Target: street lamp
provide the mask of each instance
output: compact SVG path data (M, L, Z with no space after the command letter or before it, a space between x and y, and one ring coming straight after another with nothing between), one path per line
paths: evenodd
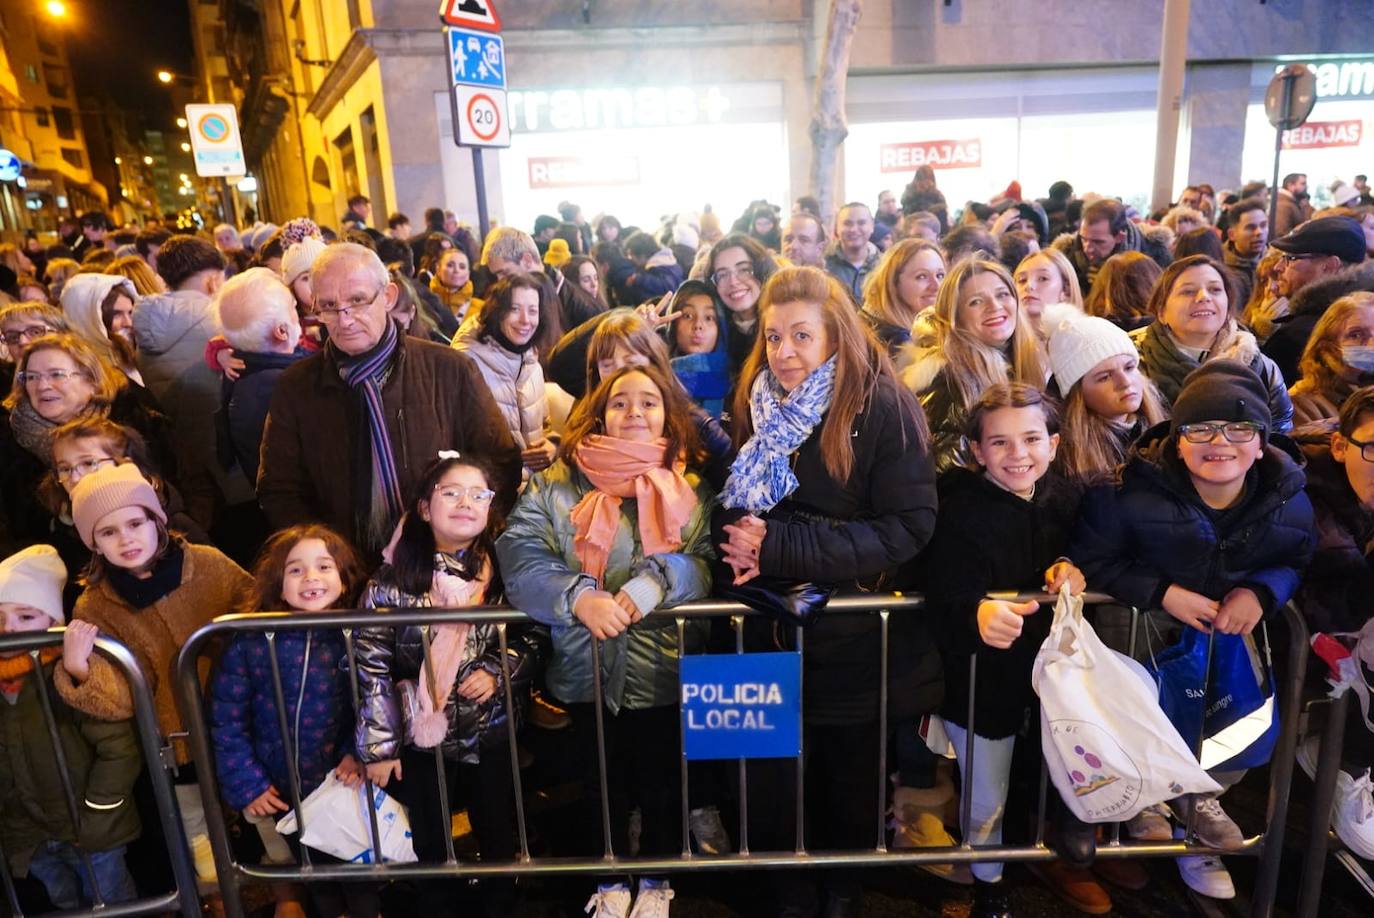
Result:
M154 161L154 157L147 155L143 156L143 161L145 165L153 165Z
M53 18L64 18L67 13L67 8L65 3L60 0L47 0L44 7L46 12Z
M182 142L180 145L180 149L184 152L191 152L191 145L187 142Z
M171 84L175 78L173 73L167 70L159 70L157 73L157 79L164 84Z
M182 117L178 117L176 120L176 126L179 128L184 129L188 127L188 123L186 118Z

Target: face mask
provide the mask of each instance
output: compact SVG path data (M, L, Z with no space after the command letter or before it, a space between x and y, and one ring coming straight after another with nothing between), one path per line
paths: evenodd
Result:
M1374 347L1366 346L1343 345L1341 348L1342 360L1345 365L1363 373L1374 374Z

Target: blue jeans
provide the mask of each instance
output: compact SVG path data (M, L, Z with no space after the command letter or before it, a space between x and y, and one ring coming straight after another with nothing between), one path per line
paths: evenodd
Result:
M91 904L94 900L94 888L76 847L69 842L50 840L41 844L34 852L29 865L29 873L42 882L52 903L60 909L74 909ZM125 863L125 846L119 846L108 850L88 852L95 881L104 902L108 904L130 901L137 897L137 891Z

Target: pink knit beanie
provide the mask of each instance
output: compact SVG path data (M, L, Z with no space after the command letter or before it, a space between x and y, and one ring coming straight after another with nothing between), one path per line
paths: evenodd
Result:
M137 466L130 462L97 469L79 480L71 495L73 520L78 533L87 547L94 550L94 531L100 520L107 515L121 509L135 506L142 507L165 524L167 516L154 489L142 475Z

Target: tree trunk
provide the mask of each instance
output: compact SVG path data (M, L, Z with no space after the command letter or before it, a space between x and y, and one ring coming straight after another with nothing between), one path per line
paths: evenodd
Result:
M830 0L826 38L820 67L817 74L812 118L809 129L812 146L811 187L819 202L824 221L829 225L835 215L836 169L837 154L848 133L845 112L846 87L853 36L862 12L862 0Z

